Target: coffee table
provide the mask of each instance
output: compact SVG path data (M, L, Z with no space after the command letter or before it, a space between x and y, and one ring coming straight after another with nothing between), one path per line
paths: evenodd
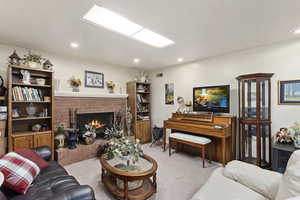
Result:
M128 200L143 200L147 199L153 195L157 190L156 175L157 167L157 163L154 159L147 155L145 155L139 159L139 161L134 165L138 168L134 170L127 170L114 167L119 164L124 163L124 161L118 158L114 158L110 160L107 160L105 155L100 156L100 161L102 168L102 172L101 176L102 182L108 191L112 193L116 197L119 199Z

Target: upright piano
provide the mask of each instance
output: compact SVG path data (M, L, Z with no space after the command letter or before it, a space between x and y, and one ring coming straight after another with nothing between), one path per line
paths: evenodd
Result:
M164 152L166 149L167 129L171 129L171 132L180 132L188 134L195 134L212 139L212 142L207 150L206 154L209 155L212 160L222 163L224 165L229 161L236 158L236 117L231 115L223 114L217 115L210 113L191 113L185 114L177 113L173 113L171 118L164 121L163 134L163 146Z

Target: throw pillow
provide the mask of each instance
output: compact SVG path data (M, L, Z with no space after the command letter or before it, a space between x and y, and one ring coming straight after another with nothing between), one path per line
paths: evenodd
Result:
M40 170L38 166L33 162L26 158L14 152L10 152L0 159L0 171L4 174L5 180L3 184L6 187L18 193L25 194L36 176L39 174Z
M230 161L226 166L223 172L224 176L238 182L243 185L270 199L275 199L279 186L282 175L276 172L274 172L267 170L262 169L254 165L239 161Z
M43 170L50 166L49 165L48 162L47 162L36 153L36 152L29 148L25 148L23 149L19 149L15 151L18 154L30 160L36 164L41 169L39 170Z

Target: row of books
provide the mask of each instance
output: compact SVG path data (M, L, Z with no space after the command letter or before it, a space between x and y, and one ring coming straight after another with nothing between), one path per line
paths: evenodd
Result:
M137 102L140 103L148 103L147 99L142 95L141 94L137 94Z
M150 120L150 116L148 116L138 115L137 118L139 120Z
M42 90L40 89L24 87L15 86L17 87L13 87L12 90L13 100L16 101L36 101L40 102L43 101L44 97L43 96Z

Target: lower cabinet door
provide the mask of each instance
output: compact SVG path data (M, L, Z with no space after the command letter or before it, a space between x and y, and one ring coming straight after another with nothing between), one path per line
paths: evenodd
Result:
M18 137L13 137L12 140L12 149L13 151L18 149L27 148L32 148L33 146L33 136L16 136Z
M50 147L51 149L52 145L52 137L51 133L46 133L44 134L39 134L34 136L34 147L37 147L46 145Z
M146 143L151 142L151 138L152 138L151 134L150 125L150 120L138 120L136 123L136 133L135 137L139 139L140 139L141 143Z

